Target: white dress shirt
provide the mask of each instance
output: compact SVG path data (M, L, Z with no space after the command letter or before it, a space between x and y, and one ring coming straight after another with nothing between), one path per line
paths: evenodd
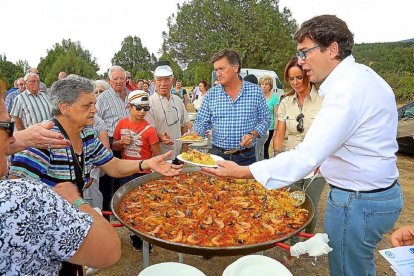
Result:
M388 84L370 68L364 65L356 63L352 55L338 64L321 85L318 93L324 97L321 109L317 115L304 140L295 149L281 153L272 159L258 162L249 166L250 170L255 178L268 188L278 188L286 186L304 177L320 165L320 169L327 182L337 187L359 191L367 191L375 189L389 187L399 176L396 164L397 159L395 153L398 149L396 137L398 119L394 93Z

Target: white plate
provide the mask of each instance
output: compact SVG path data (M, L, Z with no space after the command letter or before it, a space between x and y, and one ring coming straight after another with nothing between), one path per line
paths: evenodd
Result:
M145 269L138 274L138 276L167 276L165 275L172 276L205 276L205 274L201 271L194 267L185 264L172 262L164 262L166 263L161 263L150 266Z
M206 167L215 168L219 166L217 165L207 165L196 163L186 160L182 158L182 154L179 154L177 157L177 159L186 163L202 167ZM214 161L225 160L221 157L216 155L210 154L210 155Z
M183 143L189 143L200 142L207 141L207 138L203 138L202 140L182 140L181 137L179 138L177 138L176 141L181 141Z
M240 276L255 275L278 276L292 276L292 273L284 266L279 262L271 258L265 256L255 255L249 255L241 258L237 260L228 266L223 272L222 276Z

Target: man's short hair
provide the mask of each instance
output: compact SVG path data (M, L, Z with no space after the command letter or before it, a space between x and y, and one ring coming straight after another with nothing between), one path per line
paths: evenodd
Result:
M322 52L334 42L337 42L339 46L339 52L335 59L342 60L352 54L352 49L354 44L353 35L345 22L334 15L320 15L312 18L302 23L299 29L294 35L294 39L297 43L301 43L306 38L313 40L317 45L321 47Z
M113 66L111 66L108 71L108 76L111 81L112 79L112 73L115 71L121 71L123 72L125 77L126 77L125 71L121 66L115 65Z
M241 60L239 55L238 52L233 49L223 49L216 53L215 53L211 59L212 64L213 63L222 58L226 57L229 62L229 64L238 66L238 73L240 73L241 67Z

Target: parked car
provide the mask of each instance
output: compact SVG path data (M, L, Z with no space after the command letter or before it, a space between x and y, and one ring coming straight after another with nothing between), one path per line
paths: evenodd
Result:
M405 105L399 108L398 109L398 116L399 120L398 123L397 138L397 142L399 146L399 152L401 152L414 155L414 102Z

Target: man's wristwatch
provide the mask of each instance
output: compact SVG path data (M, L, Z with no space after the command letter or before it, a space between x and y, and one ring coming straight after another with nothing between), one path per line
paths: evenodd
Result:
M253 131L250 131L248 134L252 136L253 140L257 139L258 138Z

